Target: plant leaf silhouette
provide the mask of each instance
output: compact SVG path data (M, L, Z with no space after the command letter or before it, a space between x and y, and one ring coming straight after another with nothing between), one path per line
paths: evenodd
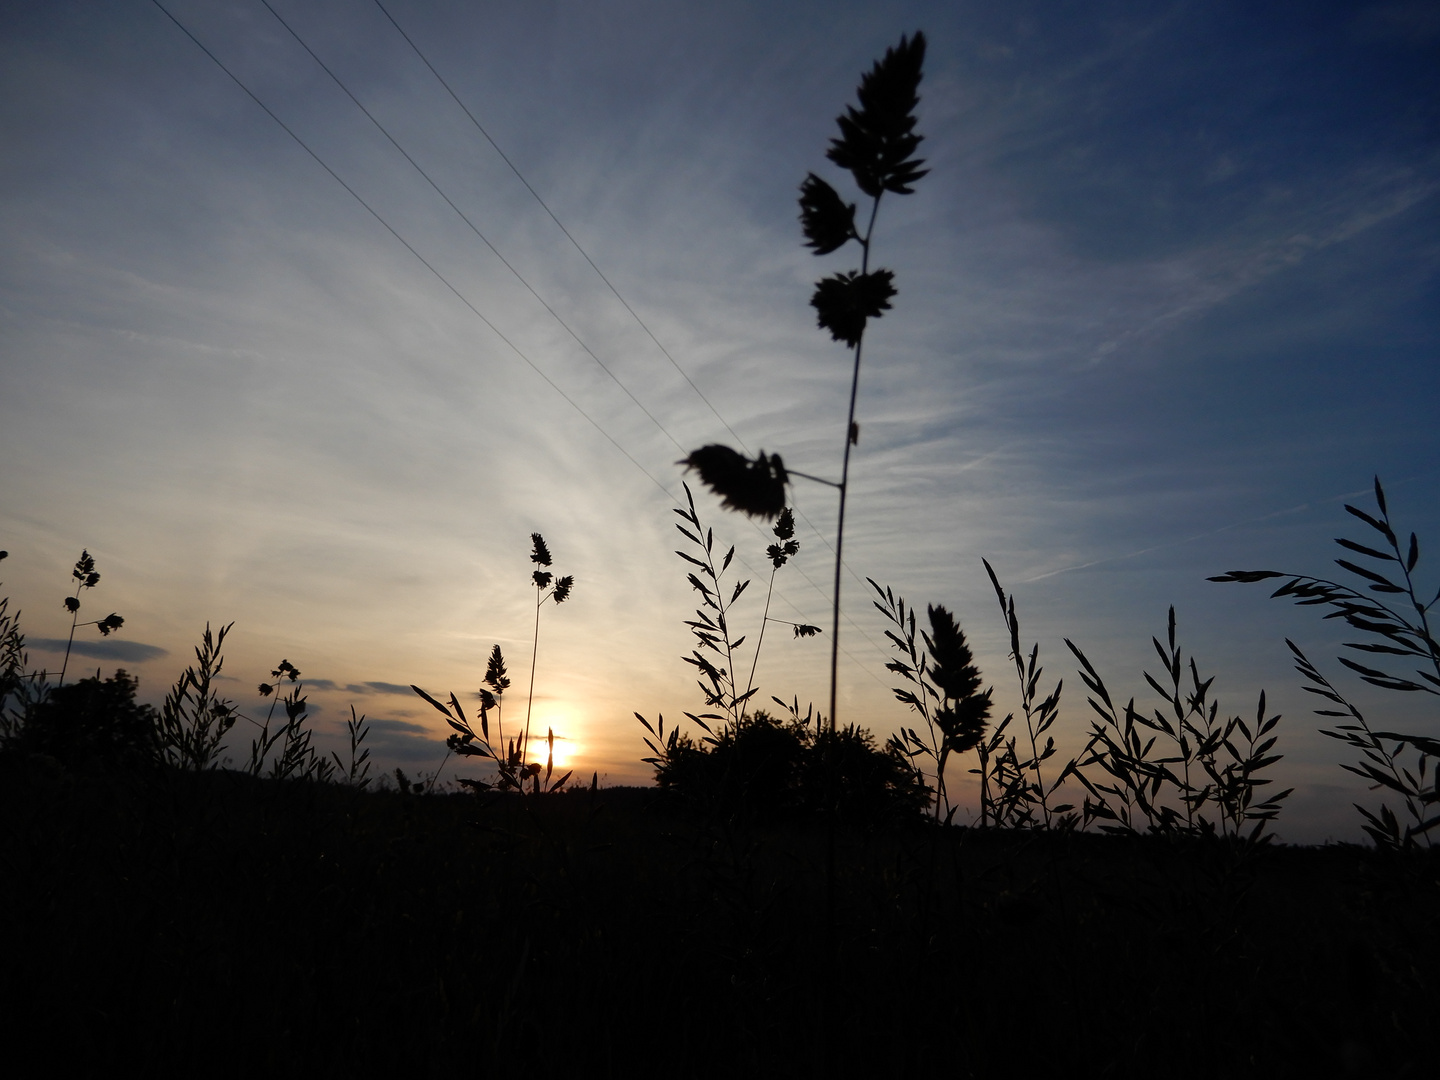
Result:
M779 454L768 455L762 450L753 461L728 447L713 443L693 452L681 462L688 469L695 469L704 483L720 496L725 507L768 520L776 518L785 509L785 487L788 481L788 475Z
M867 273L851 271L830 276L818 282L810 304L816 309L818 326L830 331L833 338L853 348L859 343L869 318L877 317L890 308L890 299L896 295L892 271L881 269Z
M911 157L924 137L913 133L926 41L923 32L917 31L912 38L902 37L898 46L887 49L885 54L862 79L857 94L861 108L850 107L837 119L842 137L833 140L827 155L833 163L852 172L859 187L868 195L877 199L884 190L907 195L913 190L908 186L927 174L922 161Z
M846 204L833 187L811 172L802 183L800 203L802 227L808 245L817 256L830 254L852 239L859 240L854 221L856 205Z

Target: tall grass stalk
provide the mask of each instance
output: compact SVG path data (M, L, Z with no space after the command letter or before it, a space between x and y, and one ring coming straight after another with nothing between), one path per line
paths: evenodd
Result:
M744 699L748 699L755 690L755 674L766 631L770 622L781 622L792 627L795 638L814 636L820 632L817 626L770 618L769 613L773 596L776 573L799 552L799 543L794 538L794 522L792 510L787 506L778 517L772 530L778 542L767 547L767 555L772 565L760 626ZM798 699L795 711L798 716Z
M235 722L237 715L234 704L219 695L216 685L223 667L222 646L233 623L224 626L215 634L207 623L201 644L195 648L196 662L188 667L168 693L161 710L159 726L162 760L168 764L183 770L203 771L218 766L224 738Z
M1038 803L1041 824L1050 828L1054 814L1065 814L1073 808L1067 804L1050 808L1049 797L1065 778L1074 764L1072 759L1047 793L1042 773L1042 764L1056 753L1054 738L1048 733L1058 718L1063 680L1058 681L1050 694L1037 703L1039 681L1044 669L1038 665L1039 644L1035 642L1026 661L1021 651L1018 618L1013 595L1008 596L988 560L981 559L996 593L1009 635L1011 652L1021 695L1021 707L1025 720L1031 755L1023 762L1018 761L1013 741L1010 745L1008 758L1014 760L1014 774L1009 783L1020 786L1013 794L1005 791L1005 804L1017 807L1023 817L1019 824L1033 824L1033 807ZM982 763L982 794L988 794L989 777L984 776ZM1012 718L1008 716L997 729L997 737ZM1042 736L1046 739L1043 749L1038 744Z
M844 433L840 481L820 481L839 488L832 598L832 627L828 721L832 733L836 730L843 551L851 451L859 436L856 408L865 331L869 319L881 317L896 294L893 271L871 268L872 240L883 194L910 195L913 183L928 173L913 155L923 138L913 132L926 43L923 32L911 37L904 36L862 77L857 93L860 107L850 106L837 120L841 136L832 140L827 156L833 164L850 171L859 189L870 201L864 233L856 229L857 204L847 204L831 185L811 172L801 184L800 207L805 243L818 256L831 254L854 240L861 246L861 268L832 275L818 281L810 302L816 311L818 326L852 351L850 390ZM699 471L702 481L723 497L724 506L771 519L783 510L789 475L779 455L760 453L753 461L726 446L709 445L691 453L683 463Z
M857 93L861 108L850 107L838 120L842 135L833 141L827 155L832 162L851 171L858 186L872 200L863 237L854 227L855 205L847 206L832 187L812 173L802 185L801 211L807 243L818 257L836 250L852 239L861 244L861 269L821 279L811 302L817 311L819 325L854 350L839 486L832 605L829 722L833 734L837 718L838 664L844 534L851 450L858 442L859 430L855 417L866 322L882 314L895 294L892 271L870 271L871 245L882 196L887 192L911 194L913 183L928 173L913 155L923 137L912 133L927 39L918 31L911 40L904 37L863 77Z
M1175 835L1221 835L1245 840L1252 845L1268 839L1263 830L1275 819L1292 788L1260 799L1257 790L1273 782L1261 774L1283 758L1271 752L1278 739L1272 732L1281 717L1266 717L1266 695L1261 692L1253 731L1238 715L1220 722L1218 703L1208 697L1215 678L1202 679L1193 656L1186 662L1177 641L1175 611L1169 611L1167 641L1151 640L1167 671L1168 687L1146 671L1143 678L1169 708L1153 710L1149 716L1136 708L1134 697L1118 710L1102 676L1078 646L1067 638L1065 642L1082 666L1081 677L1090 692L1089 703L1097 716L1081 758L1071 772L1086 790L1083 813L1084 824L1101 820L1103 832L1148 832ZM1182 672L1188 666L1189 687L1182 686ZM1220 814L1216 820L1204 815L1211 806ZM1248 836L1242 832L1252 822Z
M23 727L35 696L35 680L27 675L28 659L19 620L20 612L9 613L9 596L0 597L0 746L8 742L16 736ZM9 556L7 551L0 551L0 561Z
M1378 475L1373 484L1378 516L1348 504L1344 509L1380 537L1367 535L1368 544L1341 537L1335 541L1347 554L1334 562L1360 583L1359 588L1324 578L1278 571L1231 571L1208 580L1244 583L1281 579L1283 583L1270 596L1294 601L1297 605L1329 609L1323 617L1339 620L1366 637L1364 641L1345 642L1343 648L1366 655L1364 663L1342 654L1338 660L1368 684L1404 694L1440 697L1440 650L1428 614L1440 600L1440 589L1426 602L1414 577L1420 561L1420 544L1413 531L1403 547L1388 514L1387 499ZM1394 812L1382 802L1377 812L1355 804L1365 823L1363 828L1381 848L1403 848L1432 843L1431 832L1440 822L1440 775L1432 766L1432 759L1440 760L1440 733L1421 735L1373 730L1361 712L1313 665L1298 645L1286 639L1308 691L1341 708L1315 709L1316 715L1345 721L1321 733L1341 741L1362 755L1358 764L1341 767L1365 779L1373 790L1384 788L1399 795L1411 820L1403 826ZM1418 757L1413 769L1401 759L1411 751ZM1415 665L1405 672L1394 671L1394 664ZM1353 561L1358 556L1370 562L1366 565Z
M536 604L531 669L525 728L521 743L520 753L523 760L528 751L536 669L538 658L538 640L541 608L548 598L558 605L567 600L574 583L573 576L556 577L547 568L552 565L552 558L541 533L532 533L532 550L531 559L539 568L532 573L532 580L536 590Z
M730 546L716 563L714 530L703 526L689 484L683 484L688 504L673 511L685 524L676 523L676 529L693 545L694 555L678 550L674 553L688 564L687 581L701 596L695 619L686 622L697 642L685 661L695 667L702 677L697 681L707 708L721 711L684 714L712 738L715 734L711 721L735 727L741 724L752 697L759 691L753 681L767 625L773 620L791 626L796 638L818 635L819 627L769 617L775 575L800 549L794 538L793 516L788 506L778 514L773 530L777 542L768 546L766 554L773 566L746 689L741 693L735 671L740 660L737 652L746 640L746 634L732 639L731 609L752 583L748 578L730 585L723 580L734 559L736 547Z
M348 764L342 761L337 753L332 750L332 757L339 774L349 786L359 789L365 789L370 783L370 750L362 745L370 732L364 715L357 715L353 705L350 705L351 717L346 723L349 746Z
M72 570L72 577L77 582L74 593L64 599L63 606L72 616L72 625L70 629L61 671L57 685L63 687L76 631L80 625L95 625L104 637L122 627L124 622L122 617L114 613L104 618L81 624L78 620L81 604L79 599L81 592L95 587L102 577L95 569L95 559L85 549Z
M282 700L286 701L287 713L300 701L297 690L291 695L281 696L276 685L262 682L258 687L261 698L270 698L270 706L264 721L257 725L260 729L258 737L252 741L251 754L246 770L251 776L259 776L275 744L284 734L283 728L271 735L270 727L277 704ZM287 659L282 659L277 668L272 670L271 677L281 683L287 680L294 684L301 673ZM246 717L252 723L256 722Z
M547 599L559 604L567 600L575 582L573 576L556 577L549 569L553 559L541 534L533 532L531 561L539 568L532 572L532 583L537 591L531 674L525 724L519 739L505 742L502 722L498 727L498 748L490 741L489 712L494 709L500 721L504 693L511 685L499 644L494 646L488 660L484 686L479 689L480 706L478 718L480 730L474 728L454 692L444 703L414 684L410 688L443 715L452 731L446 742L447 756L422 790L431 791L450 754L489 758L497 768L499 789L523 792L529 783L534 793L560 791L574 771L552 781L555 736L551 728L547 735L547 760L543 770L539 763L530 761L528 755L537 663L540 611ZM488 790L491 783L462 777L458 783L475 791ZM406 782L401 785L405 791L421 787Z
M901 657L888 662L887 669L903 677L911 686L894 688L895 697L920 715L925 725L925 733L901 726L899 743L918 774L922 757L931 758L935 772L935 817L949 824L958 808L950 803L945 775L950 757L981 746L991 708L991 689L980 692L980 675L963 632L947 608L933 604L927 608L930 631L918 630L915 611L891 590L867 578L879 598L873 604L895 627L884 631ZM988 770L982 762L982 824L986 823L991 803L989 792L983 786Z
M676 554L696 569L687 572L687 580L702 597L694 619L686 622L697 640L697 646L685 660L704 677L697 682L705 699L705 707L722 711L686 715L709 735L714 734L707 720L738 724L753 690L738 695L735 673L735 652L744 642L744 636L732 640L729 616L730 609L750 585L749 579L739 581L730 589L722 581L736 553L732 544L716 564L713 531L702 526L689 485L682 483L687 499L687 508L674 508L674 513L687 524L675 526L695 547L697 554L693 556L677 549ZM718 665L706 654L713 654L722 662Z

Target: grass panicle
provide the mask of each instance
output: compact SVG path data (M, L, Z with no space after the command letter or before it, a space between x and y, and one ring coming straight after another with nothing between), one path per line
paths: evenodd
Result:
M900 656L886 664L887 669L903 678L910 686L894 688L895 698L919 714L925 726L923 733L914 727L900 727L899 744L919 776L924 775L923 759L929 758L934 779L936 819L951 822L958 807L950 801L944 773L951 756L985 745L985 731L991 709L991 690L979 691L981 678L963 632L947 608L932 605L927 608L930 631L918 630L915 611L889 588L867 579L878 597L873 606L893 625L884 632ZM988 798L981 803L988 810Z
M914 183L928 173L914 154L923 138L914 131L926 42L925 34L906 35L863 75L857 90L858 107L851 104L837 120L841 135L832 140L826 155L832 163L850 172L856 185L871 201L864 231L857 226L857 206L846 202L832 185L812 171L800 184L800 218L805 244L816 256L829 256L854 242L861 247L860 267L827 276L817 282L811 299L818 327L852 351L851 389L844 431L840 482L822 481L839 489L832 602L829 722L833 731L836 719L843 548L851 450L858 440L856 409L864 336L869 322L884 315L896 293L893 271L870 268L871 244L883 194L910 195ZM722 499L722 506L771 520L785 507L785 487L790 475L819 479L792 469L787 471L778 454L767 456L763 451L753 460L729 447L711 444L691 453L681 464L698 471L703 483Z
M124 619L116 613L84 623L79 623L79 614L81 607L80 596L82 591L93 589L99 582L102 576L96 571L94 557L85 548L72 570L72 577L76 582L74 594L64 598L63 607L73 616L61 669L57 684L63 687L76 631L81 626L94 625L104 637L124 626Z
M520 741L519 754L523 760L529 752L530 730L538 655L538 642L541 610L546 600L550 600L559 605L568 599L573 588L574 578L568 575L557 578L549 568L552 564L552 557L542 535L537 532L531 534L532 542L531 561L537 565L537 569L531 573L536 592L536 606L532 654L532 665L524 731Z
M557 577L550 569L554 559L541 533L532 533L532 583L536 591L536 601L531 676L524 728L519 737L506 741L503 726L503 696L511 684L500 645L494 645L488 657L484 682L479 691L478 732L453 691L445 703L413 684L410 688L444 716L451 732L447 739L446 759L422 787L427 792L432 791L450 754L488 759L496 770L495 781L461 777L457 783L477 793L494 789L539 795L561 791L573 774L573 769L555 778L553 728L547 729L545 764L531 758L530 725L533 704L541 609L547 600L559 604L568 599L574 584L574 576ZM496 741L491 741L489 712L496 712ZM417 786L406 781L400 786L407 791Z

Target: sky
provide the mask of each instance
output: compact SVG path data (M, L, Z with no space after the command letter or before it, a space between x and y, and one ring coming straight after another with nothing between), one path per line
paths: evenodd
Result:
M1255 587L1205 581L1227 570L1268 568L1326 576L1378 474L1398 528L1422 538L1421 585L1440 587L1424 542L1440 534L1440 214L1440 14L1431 3L885 3L499 2L182 0L55 3L0 8L0 542L4 583L39 666L63 659L71 565L88 549L103 579L82 597L82 619L120 612L126 625L107 639L82 626L70 671L131 670L154 702L184 669L205 626L228 625L224 690L252 717L265 710L255 690L283 657L301 670L319 740L335 748L351 705L370 719L376 765L428 776L445 761L443 719L408 687L471 701L497 642L514 678L507 720L524 708L535 629L530 533L542 532L574 594L541 610L533 709L580 775L618 784L648 780L636 712L673 721L703 706L687 656L694 606L672 508L684 502L680 457L709 442L779 452L795 470L839 476L850 355L816 327L808 299L818 277L854 266L856 248L817 259L802 246L796 198L808 171L858 197L824 152L862 72L905 32L930 39L918 116L930 175L880 207L873 258L895 272L899 297L867 333L846 531L838 718L884 735L913 720L891 696L888 644L865 579L957 612L1002 715L1017 706L1005 628L981 559L989 558L1062 695L1060 746L1078 750L1090 713L1066 638L1081 646L1118 698L1145 702L1169 608L1226 712L1253 717L1260 690L1281 720L1278 780L1296 788L1277 832L1293 842L1359 839L1354 803L1378 800L1340 768L1351 752L1322 735L1284 644L1289 636L1382 724L1438 735L1434 705L1363 686L1334 661L1343 632ZM801 555L777 575L773 616L827 627L799 641L772 623L758 662L759 697L826 704L835 501L831 488L796 481ZM761 626L769 533L694 485L699 515L753 583L732 616L750 644ZM316 60L317 56L414 161L410 162ZM394 24L448 82L478 129Z

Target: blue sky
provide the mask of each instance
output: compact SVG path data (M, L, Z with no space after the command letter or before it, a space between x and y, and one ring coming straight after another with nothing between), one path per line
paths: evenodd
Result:
M1440 22L1431 4L995 4L387 3L388 8L676 361L664 356L369 0L273 4L616 378L608 376L379 133L259 0L166 0L174 14L516 346L506 346L151 3L7 5L0 55L0 433L4 580L33 640L62 638L68 568L87 546L105 576L83 613L123 613L127 649L85 662L137 670L151 699L176 677L205 623L234 623L226 670L241 703L282 656L301 668L327 737L353 704L377 721L384 761L427 772L441 760L439 717L403 687L472 693L494 642L519 672L530 662L529 532L541 531L577 589L542 625L536 709L567 738L579 766L619 782L644 778L635 712L673 717L700 704L683 656L692 602L671 530L683 450L738 438L810 473L837 474L848 382L848 356L815 327L807 301L815 278L850 266L846 252L816 260L800 246L796 187L809 170L844 185L823 153L861 72L904 32L924 28L931 42L919 116L932 174L881 210L875 254L895 272L900 297L867 336L848 532L840 715L885 733L905 717L889 696L882 625L863 592L866 576L959 612L1003 709L1013 707L1002 626L979 559L989 557L1066 692L1061 727L1076 742L1089 720L1063 638L1080 643L1120 695L1139 694L1170 604L1228 711L1250 713L1262 686L1278 712L1294 801L1280 832L1294 839L1358 836L1343 749L1320 736L1282 642L1291 636L1334 673L1335 629L1252 588L1206 583L1224 569L1273 567L1321 574L1378 473L1401 528L1437 537ZM827 625L831 492L800 485L802 556L779 577L781 617ZM771 638L760 661L761 694L824 702L827 642ZM701 512L763 582L765 536L702 496ZM1434 733L1435 710L1358 689L1379 714Z

